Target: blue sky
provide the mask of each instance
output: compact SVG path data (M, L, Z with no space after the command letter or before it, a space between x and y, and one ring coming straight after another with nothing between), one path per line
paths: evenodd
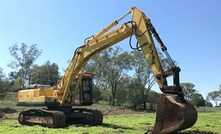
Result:
M171 0L166 1L146 0L147 1L139 0L112 0L107 1L101 0L65 0L61 1L57 0L9 0L0 0L0 66L3 70L6 75L12 70L6 66L12 58L9 53L9 47L16 43L20 44L23 42L28 45L34 44L38 44L38 48L42 49L43 52L36 62L39 66L48 60L58 64L61 70L66 68L68 64L67 61L72 58L74 50L79 46L83 44L84 39L98 32L115 20L122 16L133 6L137 7L148 15L159 34L166 45L172 58L177 61L181 69L181 82L190 82L195 84L197 90L205 97L207 93L218 89L221 84L220 73L221 75L221 64L220 60L221 56L220 52L221 48L220 42L221 36L221 15L220 11L221 7L221 1L217 0L187 0L183 1ZM126 50L130 50L127 40L118 45Z

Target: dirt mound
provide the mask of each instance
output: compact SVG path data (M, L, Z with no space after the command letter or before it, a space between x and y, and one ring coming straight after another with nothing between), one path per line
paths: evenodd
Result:
M15 100L17 95L17 93L15 92L7 92L4 98L4 99L9 100Z
M100 110L104 116L113 115L130 114L141 113L141 112L134 111L130 109L126 108L122 108L124 107L120 108L113 108L102 110Z
M17 119L17 117L18 113L17 113L16 109L11 108L7 107L5 108L0 108L0 122L1 120L10 119Z

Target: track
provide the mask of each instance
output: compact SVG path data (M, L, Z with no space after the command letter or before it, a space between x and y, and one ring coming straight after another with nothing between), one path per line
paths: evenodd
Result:
M71 109L70 115L69 113L65 114L67 115L67 119L66 117L68 124L70 121L70 125L71 124L75 123L80 124L97 125L101 125L103 121L103 115L100 111L96 110L81 108L74 108L76 109Z
M28 126L35 125L39 125L47 127L55 128L64 127L66 121L64 113L60 111L51 111L44 109L29 109L31 110L23 111L19 114L18 120L20 124L25 125L30 125Z
M19 114L18 120L20 124L25 125L30 125L28 126L36 125L40 125L45 127L54 128L62 128L67 126L71 124L80 124L97 125L101 125L103 121L103 116L101 112L97 110L85 109L71 109L67 112L68 111L60 111L44 109L29 109L31 110L23 111Z

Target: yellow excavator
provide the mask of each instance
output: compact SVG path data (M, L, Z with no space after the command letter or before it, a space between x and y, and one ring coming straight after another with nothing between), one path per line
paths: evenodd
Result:
M179 77L180 68L176 66L167 51L166 47L160 38L150 20L145 14L135 7L132 7L131 10L124 15L119 19L115 21L102 30L101 32L86 39L85 43L81 46L77 48L71 61L62 78L56 86L44 89L45 88L30 89L20 90L17 95L17 106L45 106L48 108L42 109L32 109L20 112L18 119L19 123L25 125L40 125L55 128L64 127L70 123L81 123L93 125L101 125L103 121L103 116L101 111L83 108L72 108L72 106L88 106L93 104L93 99L92 90L93 84L92 79L93 73L81 73L81 70L90 58L102 51L129 37L135 36L137 40L137 49L143 52L143 54L157 82L162 93L157 102L156 120L151 134L163 134L176 132L190 127L194 125L197 119L197 112L194 106L187 103L184 97L184 95L180 86ZM171 67L167 70L163 70L153 39L154 37L169 60ZM132 20L129 21L116 28L115 28L117 24L130 14L132 14ZM173 85L167 85L167 79L171 75L173 78Z

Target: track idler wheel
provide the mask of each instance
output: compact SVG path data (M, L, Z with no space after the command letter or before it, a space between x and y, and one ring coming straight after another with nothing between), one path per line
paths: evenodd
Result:
M152 134L165 134L172 133L191 127L194 125L198 117L197 112L194 106L187 103L186 102L185 100L177 95L171 94L162 94L158 100L157 102L157 106L156 121L153 129Z

